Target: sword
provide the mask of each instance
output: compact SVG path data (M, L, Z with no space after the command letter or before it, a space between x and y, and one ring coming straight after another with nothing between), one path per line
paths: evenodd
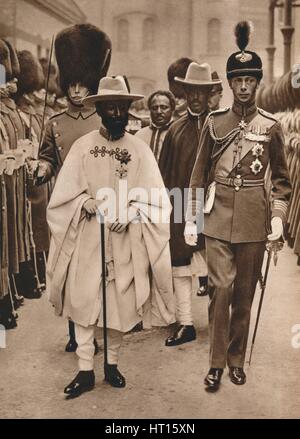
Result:
M278 258L277 252L283 248L283 242L279 241L272 242L268 242L266 245L266 250L268 254L265 271L264 276L261 273L259 281L261 288L261 294L258 309L254 330L251 345L249 360L248 362L250 367L250 365L255 341L260 317L263 301L266 287L269 270L271 262L272 256L273 255L274 264L276 267Z

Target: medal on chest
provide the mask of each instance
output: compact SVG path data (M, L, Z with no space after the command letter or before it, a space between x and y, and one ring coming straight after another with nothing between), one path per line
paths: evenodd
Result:
M96 145L90 152L95 158L108 156L113 158L117 161L116 174L120 179L127 177L128 170L127 167L128 164L131 160L131 155L126 148L120 148L118 147L114 149L110 149L105 146L100 147Z

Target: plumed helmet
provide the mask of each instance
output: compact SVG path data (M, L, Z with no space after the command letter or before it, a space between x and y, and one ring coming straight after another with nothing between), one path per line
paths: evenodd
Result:
M85 86L89 89L91 94L97 93L99 82L102 77L106 76L110 64L111 54L111 42L108 36L102 31L95 26L90 24L76 24L61 31L57 36L55 42L55 50L56 58L59 69L60 87L67 96L69 86L74 85L78 82Z
M237 24L235 28L235 33L237 46L239 47L240 51L233 53L228 59L226 68L227 76L227 80L238 76L254 76L260 81L263 75L262 65L262 61L258 54L254 52L245 50L249 42L249 38L253 28L252 23L246 21L242 21Z

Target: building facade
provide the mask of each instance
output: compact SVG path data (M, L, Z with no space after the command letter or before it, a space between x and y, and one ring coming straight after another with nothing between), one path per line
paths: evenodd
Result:
M16 46L18 50L29 50L40 58L48 55L51 44L52 36L65 27L74 23L78 23L86 21L86 17L76 2L72 0L0 0L0 38L8 38Z

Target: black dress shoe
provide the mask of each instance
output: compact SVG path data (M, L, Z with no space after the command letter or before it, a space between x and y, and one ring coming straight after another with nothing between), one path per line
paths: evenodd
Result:
M119 388L123 388L126 386L126 382L125 378L119 371L117 367L117 365L112 365L109 364L105 365L105 381L109 383L111 386Z
M229 370L229 374L231 382L237 385L242 385L246 383L246 375L243 369L244 368L236 367L230 367Z
M196 333L195 329L193 325L180 325L172 336L168 337L165 343L166 346L175 346L183 344L192 341L196 339Z
M67 344L65 348L65 351L69 353L74 352L76 352L78 345L76 341L76 340L72 339L71 337ZM95 350L94 351L94 355L96 355L99 353L99 349L100 350L97 342L95 338L94 341L94 346Z
M221 378L223 373L223 369L221 368L211 368L208 373L204 380L204 384L206 385L206 390L212 392L214 392L218 390L221 382Z
M197 296L202 297L207 296L208 294L208 286L206 285L202 285L204 286L200 286L197 291Z
M65 351L68 352L76 352L76 350L78 346L76 340L70 338L65 348Z
M90 391L95 387L95 377L94 372L95 371L92 370L88 371L80 371L74 379L69 385L65 387L64 392L67 396L67 399L72 399L77 397L81 395L81 394L85 392Z
M12 314L10 314L10 315L4 318L1 323L2 323L6 330L10 330L16 328L17 326L16 317Z

